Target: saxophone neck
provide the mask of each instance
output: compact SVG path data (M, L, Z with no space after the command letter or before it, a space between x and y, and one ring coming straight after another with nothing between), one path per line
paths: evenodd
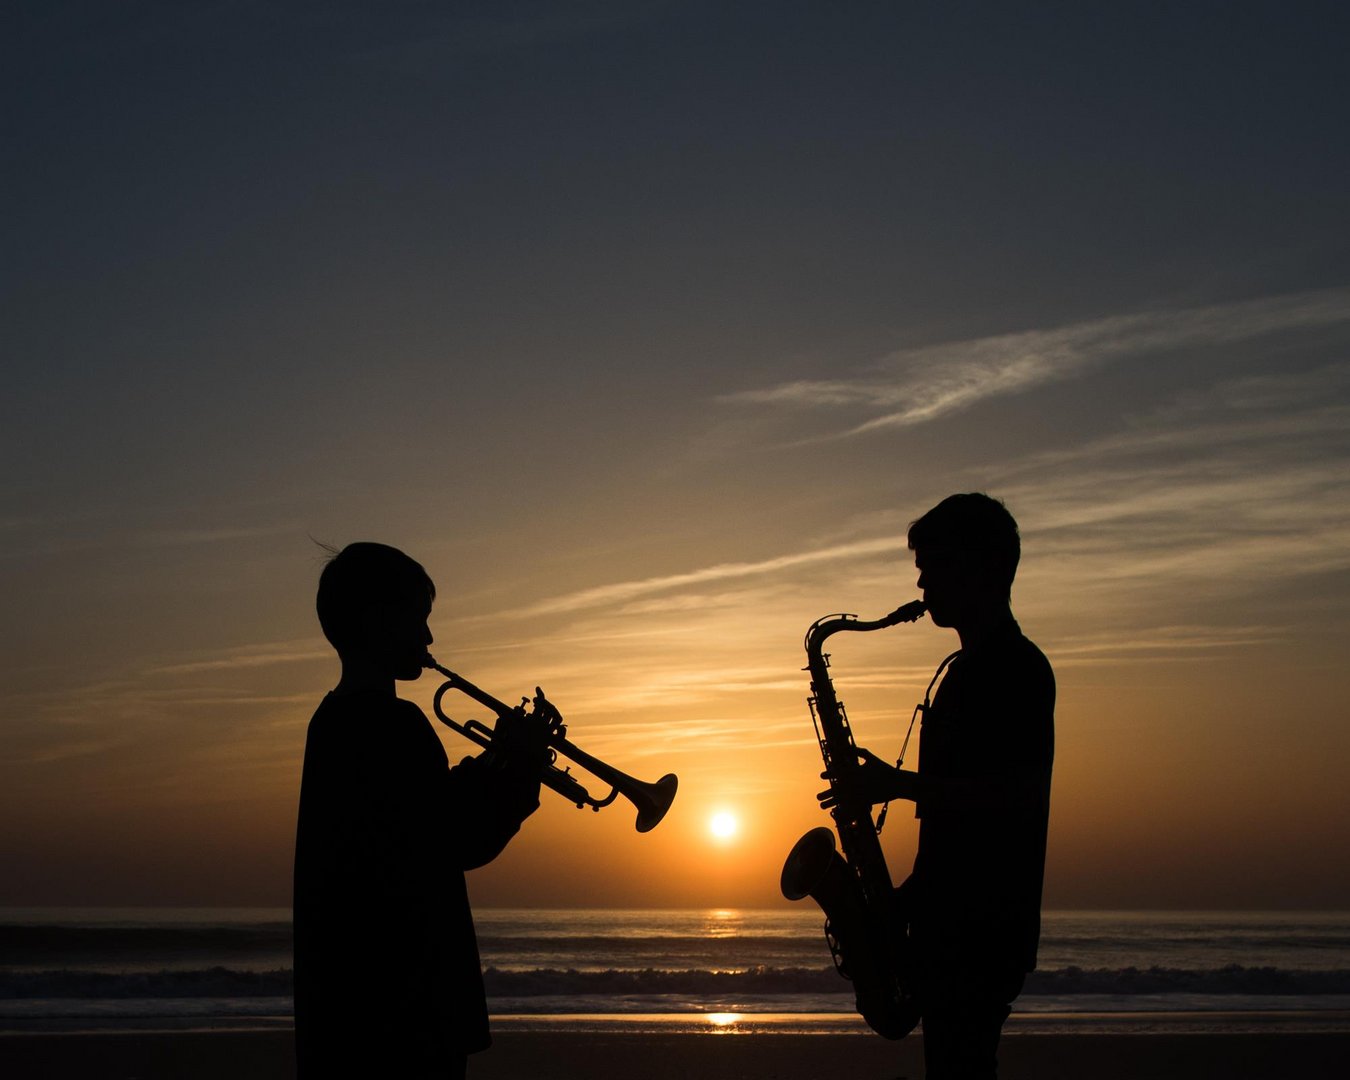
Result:
M904 604L888 614L876 620L860 620L856 615L844 613L828 615L817 620L808 630L805 641L805 647L809 657L819 654L827 638L840 631L866 632L890 627L900 623L916 621L926 613L926 606L922 600L914 600Z

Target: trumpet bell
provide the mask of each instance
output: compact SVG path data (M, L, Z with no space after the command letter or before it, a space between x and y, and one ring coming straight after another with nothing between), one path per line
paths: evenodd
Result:
M626 784L622 789L623 793L638 809L636 828L639 833L645 833L656 827L664 817L675 799L679 778L674 774L667 774L654 783L648 783L632 780L633 791Z

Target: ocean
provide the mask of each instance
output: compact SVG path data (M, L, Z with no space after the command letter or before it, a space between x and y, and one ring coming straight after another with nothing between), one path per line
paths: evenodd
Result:
M636 911L483 909L475 915L495 1029L837 1032L867 1030L854 1013L849 985L834 972L823 940L819 911L804 905L795 909ZM1015 1006L1010 1031L1350 1031L1350 912L1048 912L1045 916L1039 963ZM288 909L0 909L0 1032L130 1029L178 1030L287 1027L291 1017L291 929Z

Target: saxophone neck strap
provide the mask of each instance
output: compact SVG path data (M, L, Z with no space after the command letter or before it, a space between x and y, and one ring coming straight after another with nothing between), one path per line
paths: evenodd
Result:
M946 657L938 667L925 692L924 701L919 708L926 714L931 705L931 699L934 688L948 667L962 654L962 650L958 649Z
M957 650L943 660L929 683L922 703L916 704L895 766L897 770L902 768L915 725L920 715L926 716L931 704L933 689L945 671L961 654L961 650ZM876 832L880 833L884 825L889 808L889 801L883 805L876 823Z

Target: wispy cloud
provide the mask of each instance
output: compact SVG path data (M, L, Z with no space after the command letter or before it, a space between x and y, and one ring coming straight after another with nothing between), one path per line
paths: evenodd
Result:
M796 381L725 395L718 400L732 404L861 410L880 413L837 432L842 437L884 429L922 424L968 408L984 400L1018 393L1036 386L1066 379L1122 359L1184 348L1232 343L1274 333L1328 326L1350 321L1350 290L1336 289L1185 309L1116 316L1054 328L1033 330L899 351L852 378Z
M1350 571L1350 365L1338 363L1311 370L1225 380L1130 421L1127 427L1071 448L1035 454L986 474L990 489L1005 497L1027 528L1027 558L1020 581L1063 634L1055 653L1067 663L1107 665L1223 653L1298 641L1319 625L1329 632L1345 617L1338 591L1325 592L1326 576Z
M1034 620L1037 635L1065 667L1105 669L1216 659L1289 644L1306 632L1319 574L1350 569L1350 365L1334 363L1315 369L1230 378L1184 393L1146 414L1119 417L1118 429L1067 449L1033 453L983 472L969 483L1005 497L1024 524L1028 546L1017 596ZM549 599L512 615L564 615L550 650L563 638L576 650L547 678L610 738L609 722L633 710L723 710L730 694L749 712L786 715L785 739L797 738L793 709L801 693L799 635L811 618L845 597L906 598L893 558L904 550L904 514L868 511L840 523L843 539L806 551L597 586ZM849 690L865 698L872 716L921 690L931 672L932 639L897 636L878 658L852 653L846 671ZM710 660L706 643L716 641L718 655Z
M146 530L134 535L133 542L146 546L164 547L218 543L228 541L291 534L299 530L296 525L290 522L256 527L189 528Z
M330 647L319 647L313 638L296 641L262 644L231 649L197 659L154 666L147 669L146 674L151 675L181 674L231 670L328 659L333 655Z
M793 553L753 562L721 563L682 573L608 584L555 597L507 614L520 617L564 613L592 607L617 604L655 593L740 578L769 575L815 563L863 557L905 549L904 537L886 537L857 541L804 552Z
M1153 626L1142 633L1136 630L1126 637L1117 629L1108 632L1094 627L1079 635L1058 635L1054 643L1054 661L1057 668L1084 664L1093 666L1192 661L1204 654L1225 653L1240 649L1260 648L1287 637L1291 628L1287 626L1219 626L1203 624Z

